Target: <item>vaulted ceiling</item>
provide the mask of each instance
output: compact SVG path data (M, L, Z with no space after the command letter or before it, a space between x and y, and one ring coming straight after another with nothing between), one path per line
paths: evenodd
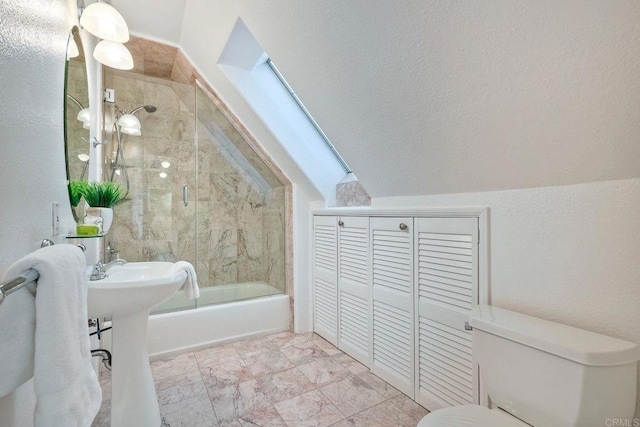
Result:
M295 165L287 165L286 154L271 140L265 127L221 73L216 63L236 20L240 17L289 81L315 118L373 197L484 191L580 183L640 176L640 54L640 2L526 0L517 2L492 0L469 2L457 1L315 0L231 1L213 0L113 0L113 4L124 14L133 33L179 46L284 169L295 170Z

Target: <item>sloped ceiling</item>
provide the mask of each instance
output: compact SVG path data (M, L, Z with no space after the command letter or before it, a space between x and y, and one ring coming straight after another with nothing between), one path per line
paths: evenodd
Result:
M547 186L640 177L640 2L628 1L484 1L292 0L255 1L169 0L112 1L122 11L134 33L181 46L204 75L258 137L266 131L217 68L216 62L238 16L242 19L275 62L372 197L468 192Z

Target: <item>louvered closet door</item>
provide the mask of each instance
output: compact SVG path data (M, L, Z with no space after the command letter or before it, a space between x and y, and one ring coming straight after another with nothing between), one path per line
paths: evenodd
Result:
M370 343L370 303L371 293L370 278L369 217L339 217L338 242L339 264L338 271L339 307L339 348L364 364L369 365Z
M469 318L471 307L478 302L478 220L474 218L418 218L416 222L416 294L418 318L416 334L416 400L429 410L478 402L478 387L477 370L472 362L472 334L463 327Z
M413 251L413 218L371 218L372 264L372 288L373 329L372 364L371 368L373 372L412 398L414 394L414 332Z
M333 344L337 346L337 318L338 314L337 309L338 305L337 296L337 218L332 216L314 216L313 268L314 298L314 331Z

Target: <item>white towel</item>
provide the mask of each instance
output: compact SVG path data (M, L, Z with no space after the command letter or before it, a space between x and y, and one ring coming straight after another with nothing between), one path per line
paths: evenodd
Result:
M32 377L34 368L35 332L35 284L32 284L8 296L0 306L0 361L0 398L4 397L20 386ZM7 280L9 275L4 275Z
M40 273L35 294L35 343L33 376L36 398L35 427L89 427L101 405L101 389L96 375L91 364L91 359L87 320L87 292L84 255L75 245L61 244L40 249L26 256L12 265L6 273L6 277L15 276L32 267ZM18 304L23 304L22 299L30 293L23 289L7 297L3 305L11 304L11 300ZM32 313L26 312L23 316L13 319L14 324L34 321ZM3 342L2 352L6 347Z
M195 299L199 298L200 294L197 279L196 273L193 265L188 262L184 261L177 261L172 267L171 272L185 271L187 273L187 277L181 289L185 291L185 296L190 299Z

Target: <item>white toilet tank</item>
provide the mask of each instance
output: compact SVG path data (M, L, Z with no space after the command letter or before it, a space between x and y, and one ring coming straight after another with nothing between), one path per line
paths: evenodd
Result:
M516 417L534 426L605 426L608 420L633 418L636 400L637 363L640 358L640 347L633 343L490 306L482 305L473 309L470 320L473 330L473 352L475 361L479 364L481 384L490 397L491 407L499 407Z

